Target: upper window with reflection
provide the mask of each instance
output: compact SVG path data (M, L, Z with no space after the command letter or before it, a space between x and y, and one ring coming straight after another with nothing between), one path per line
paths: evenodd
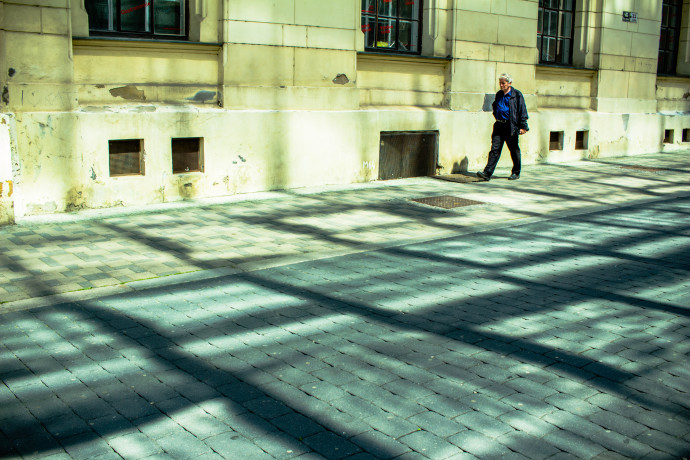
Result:
M86 0L85 5L89 20L89 30L92 35L113 35L146 38L173 39L183 39L187 37L186 6L186 0Z
M420 54L422 0L362 0L362 11L361 26L365 36L365 50L370 51L379 51Z
M538 14L537 44L540 63L563 65L572 65L573 27L575 8L575 0L539 0Z
M682 0L663 0L662 5L662 17L660 33L657 73L671 75L676 73L676 65L678 49L681 20L682 4Z

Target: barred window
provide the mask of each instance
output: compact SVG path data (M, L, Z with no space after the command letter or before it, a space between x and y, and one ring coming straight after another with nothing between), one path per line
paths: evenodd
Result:
M97 35L121 35L148 38L186 38L187 31L186 22L186 0L86 0L85 5L89 20L90 33Z
M657 73L662 74L675 74L679 39L680 25L682 6L682 0L663 0L662 5L662 19L661 23Z
M573 25L575 0L539 0L538 15L537 45L541 63L565 65L572 65Z
M369 51L385 51L420 54L422 0L362 0L362 11L361 26L365 36L365 49Z

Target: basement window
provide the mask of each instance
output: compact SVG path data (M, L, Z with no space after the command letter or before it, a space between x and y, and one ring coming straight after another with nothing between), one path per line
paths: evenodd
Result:
M673 143L674 135L674 130L670 129L672 130L664 130L664 138L663 143L668 144L669 144Z
M683 129L682 134L682 142L686 143L689 142L690 142L690 129Z
M109 169L111 177L117 176L136 175L144 175L144 170L143 139L129 139L127 140L109 140Z
M173 173L177 174L189 172L203 172L203 138L173 138L171 143L172 151L172 163Z
M549 150L563 150L563 131L552 131L550 133L549 146Z
M575 142L575 149L578 150L587 150L588 148L588 131L576 131Z

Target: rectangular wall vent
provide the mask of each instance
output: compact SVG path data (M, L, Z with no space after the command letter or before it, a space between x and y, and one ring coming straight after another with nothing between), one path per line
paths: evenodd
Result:
M126 140L109 140L109 170L110 176L144 175L144 170L143 139L128 139Z

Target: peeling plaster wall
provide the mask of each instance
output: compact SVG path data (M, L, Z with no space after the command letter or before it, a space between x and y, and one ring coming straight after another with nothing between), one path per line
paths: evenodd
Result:
M463 168L473 171L484 166L490 142L492 115L487 112L456 112L440 109L423 110L394 108L351 111L232 111L204 108L177 108L149 105L61 113L26 113L18 120L19 148L31 155L25 155L18 175L22 183L41 185L23 188L14 203L17 217L82 209L141 205L268 190L371 181L378 179L379 132L384 131L403 131L414 130L439 131L439 160L442 174ZM524 164L566 161L660 151L664 127L681 124L688 119L654 114L602 114L591 111L542 110L530 113L531 131L521 139ZM144 144L145 175L109 177L108 139L142 139ZM205 172L172 173L171 139L181 137L203 137ZM549 131L564 131L564 149L555 151L549 150ZM575 150L576 130L588 130L590 149ZM501 158L500 166L510 166L508 154Z
M0 114L0 225L6 224L14 222L14 193L15 185L13 167L13 142L11 138L13 120L9 115Z

